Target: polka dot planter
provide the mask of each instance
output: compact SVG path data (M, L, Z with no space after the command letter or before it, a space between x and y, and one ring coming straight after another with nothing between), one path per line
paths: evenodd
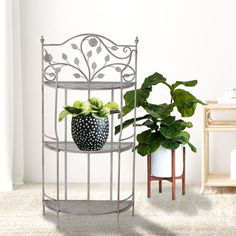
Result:
M109 130L109 120L106 116L106 118L96 118L90 115L88 116L79 115L75 117L72 117L72 122L71 127L72 137L74 141L80 150L89 151L94 151L102 149L108 138Z

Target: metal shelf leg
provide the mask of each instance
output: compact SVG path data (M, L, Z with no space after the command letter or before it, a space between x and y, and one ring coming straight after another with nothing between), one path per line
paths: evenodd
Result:
M60 227L59 216L59 151L57 151L57 225L58 229Z

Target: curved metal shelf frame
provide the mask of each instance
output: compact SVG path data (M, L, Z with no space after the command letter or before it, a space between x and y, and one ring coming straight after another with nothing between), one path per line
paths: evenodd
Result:
M132 215L134 215L135 165L135 150L132 154L132 192L126 199L120 200L120 183L121 153L133 149L136 145L136 129L134 125L133 129L133 133L129 133L129 137L124 137L122 128L123 116L121 113L120 120L121 131L119 134L118 141L114 142L114 115L111 115L110 124L110 139L105 145L102 150L94 152L87 152L79 150L74 143L68 141L67 132L68 121L65 117L64 130L64 137L59 139L57 118L58 114L58 89L64 89L64 103L67 104L69 90L86 90L90 99L92 90L110 90L110 100L115 101L114 90L120 90L119 105L123 107L123 101L124 89L133 88L135 92L134 101L134 122L136 122L136 98L137 76L137 50L138 38L136 37L134 45L129 45L117 44L111 40L101 35L95 34L81 34L70 38L61 43L53 44L45 43L43 36L41 37L42 93L42 192L43 212L45 215L45 206L55 211L57 215L57 224L59 228L59 212L82 214L87 211L90 214L100 214L117 213L117 218L119 223L119 213L132 207ZM110 199L105 201L98 200L94 201L90 200L90 155L97 153L110 153ZM68 200L67 195L67 153L87 153L87 200ZM56 182L56 199L49 197L45 192L45 179L44 174L45 170L45 148L48 148L56 152L56 167L57 171ZM46 101L44 90L45 86L54 88L55 94L54 119L54 137L46 135L44 125L44 105ZM65 195L63 200L59 198L59 163L59 151L64 152L64 179ZM118 152L117 173L117 198L114 200L113 191L113 153ZM111 81L106 78L113 78ZM70 71L73 75L68 74ZM48 141L44 139L53 140Z
M114 201L106 200L59 200L59 212L72 214L75 215L101 215L110 214L114 213L123 212L131 208L132 206L132 201L128 201L128 200L120 202L119 209L117 209L117 201L113 200ZM57 206L56 201L50 200L45 200L45 205L50 209L53 211L57 212Z
M56 85L56 82L54 81L44 81L44 85L47 86L54 88L66 89L73 90L108 90L121 89L121 83L119 82L92 82L90 83L86 82L68 81L59 81ZM133 82L123 82L122 85L123 89L131 88L131 87L135 86L135 83Z

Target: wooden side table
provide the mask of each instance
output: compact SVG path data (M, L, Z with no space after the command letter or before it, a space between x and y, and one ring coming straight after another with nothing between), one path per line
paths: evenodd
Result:
M209 170L209 132L236 132L236 118L233 120L217 120L212 118L212 114L215 112L225 113L234 112L236 113L236 104L231 105L225 104L219 104L215 101L209 101L203 108L203 120L204 118L203 127L203 142L202 165L202 184L201 193L203 194L206 187L210 186L211 187L236 187L236 181L230 179L229 173L210 173Z
M159 193L162 193L162 181L165 180L166 180L172 183L172 200L175 200L176 198L176 180L181 179L182 181L182 195L185 195L185 188L186 190L185 183L185 173L186 169L185 164L185 147L183 147L183 172L181 176L175 176L175 150L172 150L171 152L172 164L172 176L170 177L160 177L152 176L151 173L151 155L148 155L147 158L147 197L150 198L151 196L151 182L154 181L158 180L159 182Z

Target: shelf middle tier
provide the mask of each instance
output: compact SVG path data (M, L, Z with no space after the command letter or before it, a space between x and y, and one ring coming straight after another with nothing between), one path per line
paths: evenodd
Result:
M117 89L121 89L121 83L119 82L89 82L71 81L58 81L58 88L68 89L75 90L106 90ZM123 82L122 85L123 88L129 88L134 86L135 84L135 82ZM44 81L44 85L51 87L55 87L56 86L56 82L54 81Z
M84 151L79 149L74 142L70 141L72 142L59 142L58 150L61 151L65 151L73 153L103 153L118 152L119 150L119 142L112 142L114 143L108 142L106 143L101 150L95 151ZM123 152L133 148L134 147L134 143L132 142L124 142L120 143L120 152ZM45 141L44 144L45 147L52 150L57 151L57 142L55 141Z

